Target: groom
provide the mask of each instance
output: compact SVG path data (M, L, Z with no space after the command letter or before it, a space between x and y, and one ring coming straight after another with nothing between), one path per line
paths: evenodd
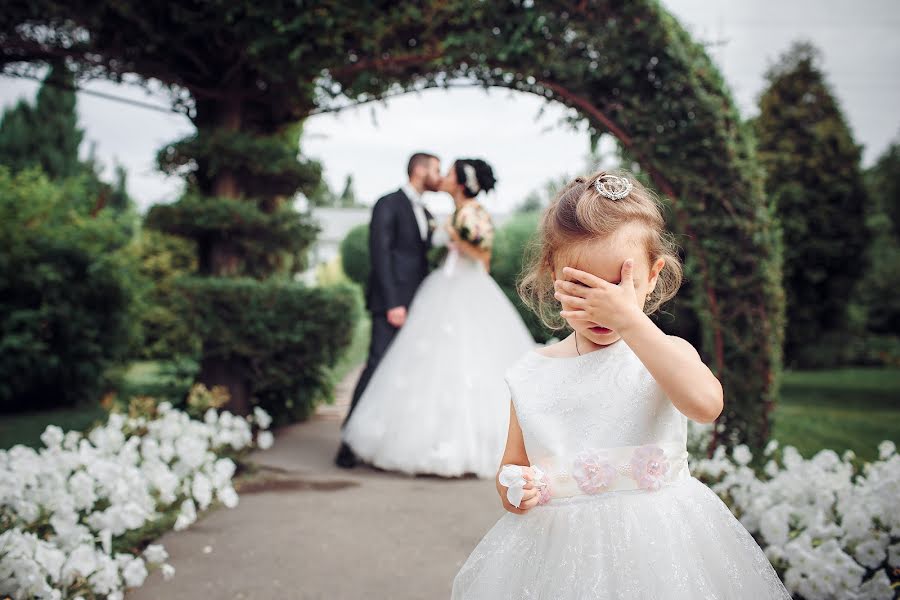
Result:
M371 338L367 362L353 393L351 406L344 423L348 421L371 377L400 327L404 324L408 308L417 289L428 273L427 255L434 227L433 217L422 202L422 194L426 191L437 192L441 184L440 161L436 156L426 153L416 153L409 159L407 171L408 181L398 190L379 199L373 209L369 230L369 249L370 273L366 288L366 305L371 314ZM343 468L353 468L357 463L357 458L348 444L342 442L334 463Z

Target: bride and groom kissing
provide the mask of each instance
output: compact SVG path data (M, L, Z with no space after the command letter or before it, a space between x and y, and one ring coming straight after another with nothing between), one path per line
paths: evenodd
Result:
M366 303L371 315L371 337L367 362L353 393L351 407L342 427L342 443L335 459L337 466L350 469L361 461L385 470L453 477L471 474L493 478L505 444L508 425L509 391L502 377L507 368L535 344L517 311L488 273L494 234L493 221L478 199L494 188L496 181L491 166L481 159L457 159L442 177L439 158L429 153L414 153L408 161L408 181L399 189L379 199L373 208L369 231L370 276L366 287ZM447 192L456 207L445 227L437 228L435 219L421 201L424 192ZM443 264L429 275L427 254L433 244L449 246Z

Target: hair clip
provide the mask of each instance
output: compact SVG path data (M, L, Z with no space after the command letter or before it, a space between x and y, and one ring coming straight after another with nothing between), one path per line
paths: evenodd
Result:
M475 168L471 165L467 163L463 163L463 169L466 181L465 180L464 186L473 194L477 195L481 188L478 182Z
M633 185L627 178L614 175L605 174L600 176L593 185L601 195L612 200L620 200L628 196L633 189Z

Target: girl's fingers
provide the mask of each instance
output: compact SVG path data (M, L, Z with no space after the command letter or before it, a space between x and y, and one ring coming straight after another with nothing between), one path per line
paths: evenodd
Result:
M570 267L564 267L563 274L589 287L596 288L604 287L612 284L589 273Z
M571 281L559 280L554 280L555 288L558 292L562 292L570 295L584 298L590 290L592 288Z
M582 309L586 308L588 304L584 298L567 295L556 291L554 295L556 299L560 301L567 309L571 308Z
M535 507L538 503L539 499L538 495L534 497L520 503L520 510L528 510Z
M524 494L521 502L520 503L520 508L524 504L536 499L539 495L537 490L529 490Z
M566 319L572 319L589 320L589 316L587 312L583 310L564 310L559 312L561 316Z

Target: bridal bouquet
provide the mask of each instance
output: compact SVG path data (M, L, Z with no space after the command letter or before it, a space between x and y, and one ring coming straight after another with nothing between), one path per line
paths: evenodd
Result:
M246 419L210 408L199 421L163 402L145 417L111 413L106 423L84 434L49 425L41 436L44 447L38 450L20 445L0 452L0 594L15 598L102 599L122 600L125 589L142 586L150 568L159 567L167 580L174 574L174 567L165 563L168 555L161 545L149 545L141 552L135 548L139 531L158 527L173 517L175 530L186 528L215 500L230 508L239 502L231 480L237 467L231 457L254 446L254 426L257 446L271 446L270 416L260 409Z
M467 203L461 208L455 212L451 220L451 224L458 234L459 238L481 249L487 250L491 249L494 238L494 227L489 213L477 202L472 201Z

